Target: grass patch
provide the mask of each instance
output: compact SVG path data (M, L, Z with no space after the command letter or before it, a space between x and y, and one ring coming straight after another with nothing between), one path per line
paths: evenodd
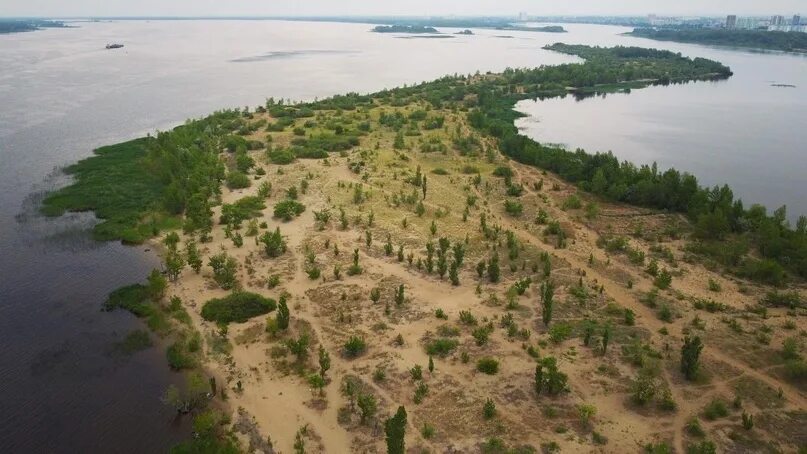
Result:
M44 199L41 211L47 216L59 216L67 212L93 211L102 222L93 227L93 238L104 241L121 239L124 243L138 244L155 235L161 228L177 223L159 207L164 186L157 176L148 170L144 160L148 138L142 138L96 149L93 156L66 168L66 172L74 177L74 183L50 194Z

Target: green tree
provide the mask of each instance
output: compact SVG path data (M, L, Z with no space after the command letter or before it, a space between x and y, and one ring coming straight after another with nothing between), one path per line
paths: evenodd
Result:
M164 297L167 286L167 282L164 276L157 269L153 269L149 275L147 281L147 292L150 298L154 301L159 301Z
M700 354L703 348L703 344L698 336L691 337L686 335L681 351L681 371L688 380L693 380L696 378L700 364Z
M550 281L544 281L540 287L540 291L542 307L542 320L545 326L549 326L552 318L553 308L554 288L554 284Z
M362 393L358 395L357 402L360 412L361 423L363 424L374 416L377 410L377 401L374 395L367 393Z
M213 270L213 276L214 280L222 289L229 290L234 288L237 284L237 279L236 275L237 267L237 261L232 257L228 256L224 251L209 258L209 265Z
M286 252L286 243L282 236L278 227L273 233L265 232L259 239L260 242L264 244L266 254L272 258L280 256Z
M319 346L319 360L320 374L324 379L327 372L331 366L331 361L330 356L327 350L323 346Z
M281 330L285 330L288 328L290 320L290 314L288 306L286 300L286 295L284 294L280 296L278 304L278 310L276 316L276 320L277 328Z
M487 268L488 277L489 281L493 283L497 283L500 278L499 257L498 252L494 252L493 256L489 260Z
M186 248L186 257L188 265L193 269L196 274L200 272L203 262L201 258L195 241L192 240L187 243Z
M386 420L385 425L385 430L387 449L387 454L405 454L405 434L407 422L407 414L405 408L400 405L395 415Z

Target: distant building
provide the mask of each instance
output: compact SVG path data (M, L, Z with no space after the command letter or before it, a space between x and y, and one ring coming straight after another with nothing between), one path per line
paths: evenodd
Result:
M725 27L728 29L732 29L736 28L737 22L737 16L735 15L728 15L726 19L726 22Z
M520 12L518 16L518 20L521 22L525 22L528 21L528 16L526 12Z
M760 26L759 22L756 18L750 17L743 17L737 19L736 24L736 28L739 29L750 30L758 28Z
M784 16L780 15L773 15L771 19L770 25L773 26L780 26L785 25L785 21Z
M791 25L796 27L800 25L800 16L797 14L793 16Z

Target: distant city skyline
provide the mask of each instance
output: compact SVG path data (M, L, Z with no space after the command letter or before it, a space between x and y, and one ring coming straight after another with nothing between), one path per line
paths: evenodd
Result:
M483 15L516 16L522 12L532 16L575 15L621 15L642 16L651 14L674 16L724 16L728 15L763 16L779 15L790 16L807 12L803 0L775 0L760 2L754 0L714 1L682 0L675 2L656 0L620 0L613 2L602 2L598 0L579 0L575 2L553 2L541 0L424 0L393 1L374 0L309 0L305 2L260 2L253 0L229 0L225 2L210 0L41 0L5 0L0 8L0 17L21 16L64 17L143 16L310 16L359 15Z

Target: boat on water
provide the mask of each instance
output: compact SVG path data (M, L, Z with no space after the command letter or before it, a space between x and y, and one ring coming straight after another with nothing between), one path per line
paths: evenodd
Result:
M106 49L115 49L122 48L125 46L122 44L112 43L114 44L108 44L106 45Z

